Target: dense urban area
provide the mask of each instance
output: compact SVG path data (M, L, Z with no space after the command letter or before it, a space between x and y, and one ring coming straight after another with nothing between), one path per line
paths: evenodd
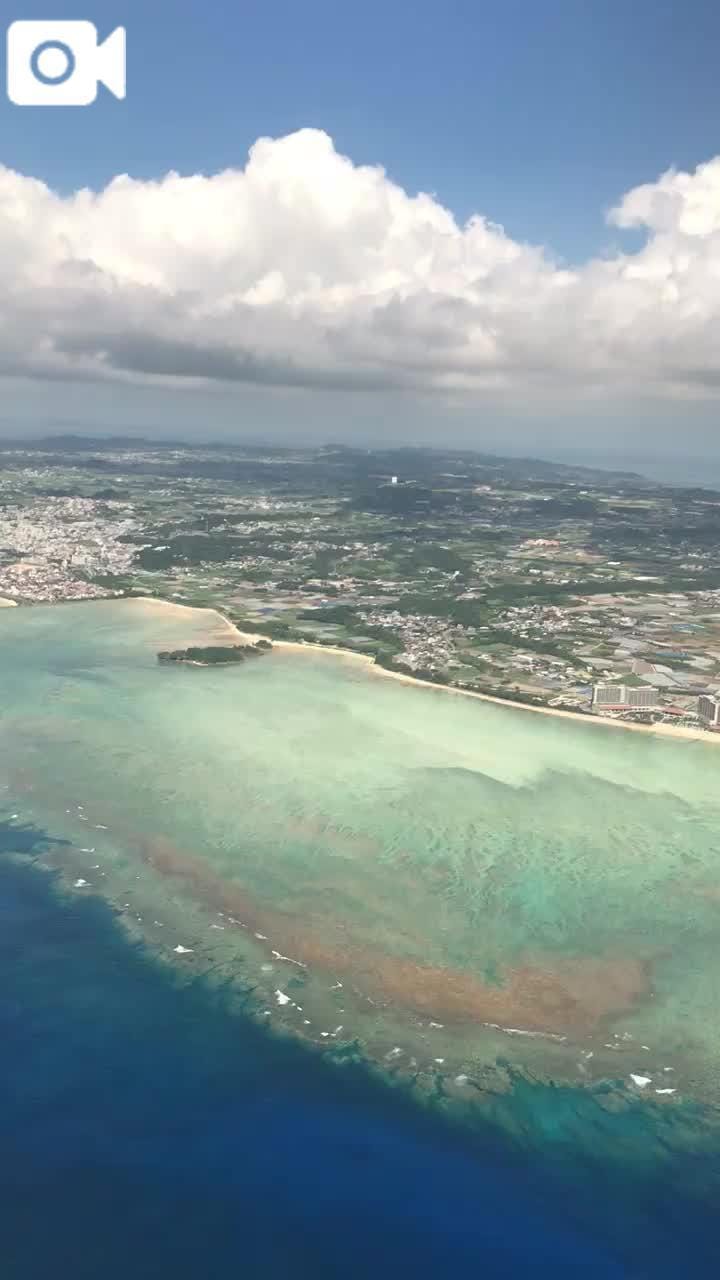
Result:
M177 602L218 608L245 630L266 636L337 646L371 655L378 663L428 680L519 701L644 722L666 721L718 730L720 720L720 491L656 485L640 476L453 450L368 450L329 445L318 449L163 445L126 437L101 441L59 436L29 445L6 443L0 450L0 593L6 603L19 605L148 594Z

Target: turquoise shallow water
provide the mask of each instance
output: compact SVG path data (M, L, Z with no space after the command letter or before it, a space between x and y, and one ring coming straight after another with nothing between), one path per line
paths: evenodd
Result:
M0 613L0 1140L0 1216L7 1276L223 1275L241 1259L247 1275L370 1276L406 1269L416 1274L667 1276L717 1275L717 943L720 915L715 748L571 723L403 686L331 656L282 652L243 667L221 670L158 667L155 652L218 635L218 619L116 602ZM45 1230L32 1225L41 1205Z
M205 639L223 630L218 617L125 601L11 611L0 614L2 782L14 813L69 842L47 857L80 893L100 892L121 910L127 925L169 962L253 990L258 1015L321 1047L353 1044L377 1062L433 1088L439 1075L459 1095L474 1084L503 1086L498 1058L549 1079L591 1083L610 1078L662 1100L717 1100L720 888L718 748L589 726L399 685L354 662L324 654L281 651L238 668L160 667L156 650Z

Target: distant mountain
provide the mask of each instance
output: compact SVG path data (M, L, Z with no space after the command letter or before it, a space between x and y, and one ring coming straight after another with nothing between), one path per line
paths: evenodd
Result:
M29 449L64 449L69 451L80 450L100 451L104 449L129 448L143 446L147 447L150 443L145 437L125 435L102 437L85 436L73 434L53 434L33 440L13 441L14 446Z
M403 481L437 489L459 490L480 483L514 487L524 482L561 490L569 486L640 491L695 492L696 496L717 497L707 483L699 488L700 477L655 477L625 469L610 469L608 462L597 466L581 461L509 456L460 448L401 446L377 449L334 442L308 447L244 441L235 443L216 441L156 440L144 435L123 434L99 436L70 433L45 434L33 439L0 439L0 451L44 452L52 465L68 465L101 472L111 471L116 464L102 455L123 450L138 450L154 456L131 462L132 471L198 475L226 475L230 467L245 475L248 466L258 469L271 461L315 468L319 475L324 467L336 475L344 473L356 492L371 480L373 488L396 475Z

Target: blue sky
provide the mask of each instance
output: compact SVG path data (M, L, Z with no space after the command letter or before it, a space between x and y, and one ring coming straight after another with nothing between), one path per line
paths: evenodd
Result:
M116 102L104 90L92 108L27 108L0 101L0 164L42 179L63 196L85 186L100 190L118 172L150 181L172 170L188 175L245 166L249 146L260 136L283 137L305 127L325 130L355 165L378 164L408 193L429 192L462 223L476 210L503 226L512 241L545 246L554 262L573 265L643 247L647 229L606 225L605 212L635 186L655 182L670 166L689 171L720 153L720 5L702 0L504 0L500 3L447 0L444 6L422 0L369 0L355 5L317 0L295 3L140 0L116 4L86 0L78 10L64 0L18 1L7 9L8 19L83 17L95 21L102 37L120 23L128 29L128 89L126 102ZM37 386L3 397L23 417L45 394ZM692 412L704 439L715 408L704 403ZM263 416L260 392L247 390L255 422ZM636 393L624 389L620 418L625 422ZM269 405L268 420L282 420L287 408ZM641 420L654 419L643 388ZM418 416L435 422L435 409L424 404ZM213 405L224 399L227 388L218 388ZM102 403L103 391L87 392ZM473 410L454 407L460 418ZM587 413L598 421L597 403Z
M380 163L406 189L432 191L463 220L476 209L504 225L513 237L543 243L570 260L585 257L619 240L603 225L603 211L628 189L672 166L691 168L720 150L720 5L707 0L517 0L363 0L363 4L323 0L223 3L213 0L139 0L127 3L9 0L10 17L84 16L96 22L103 36L120 22L128 31L128 98L121 106L108 98L91 109L56 111L12 107L3 101L0 116L2 162L66 190L85 185L100 186L118 171L153 178L173 167L186 174L244 164L249 145L260 135L283 135L308 124L325 129L356 163Z

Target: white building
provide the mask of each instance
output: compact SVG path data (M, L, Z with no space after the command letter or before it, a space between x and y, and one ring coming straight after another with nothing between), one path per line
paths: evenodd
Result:
M625 705L625 700L626 686L618 684L595 684L593 694L593 704L597 706L611 707Z
M716 728L720 727L720 698L703 695L698 698L697 710L698 716L710 726Z
M627 705L633 707L654 707L658 706L658 691L649 685L648 687L629 687L626 689L627 701Z
M622 684L598 684L594 686L593 699L593 705L607 709L651 708L659 706L658 691L650 685L639 686L635 687Z

